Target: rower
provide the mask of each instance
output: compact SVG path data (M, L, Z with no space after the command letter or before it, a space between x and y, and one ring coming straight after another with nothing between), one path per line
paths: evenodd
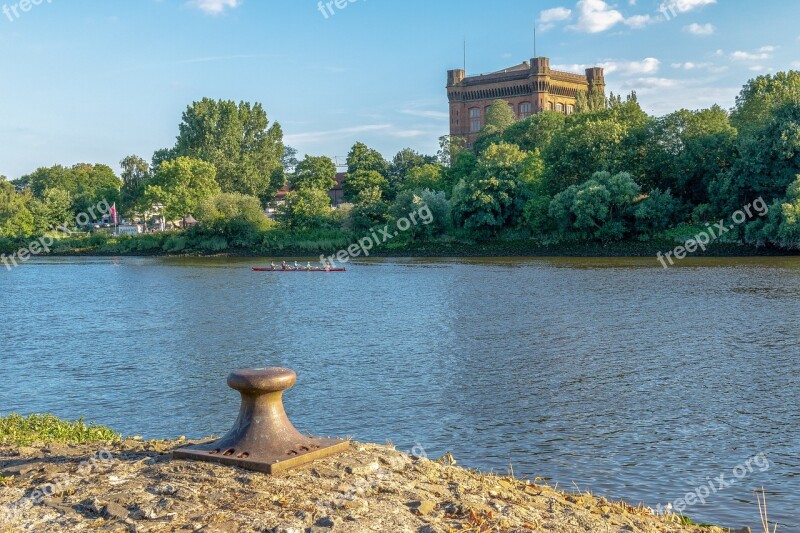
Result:
M273 262L272 260L271 265L272 270L275 270L276 269L276 265L274 261Z
M281 266L282 270L286 270L287 268L287 264L285 260L283 260Z
M310 262L310 261L307 263L306 270L310 271L312 270L312 266Z
M299 265L297 261L295 259L294 266L295 270L299 269Z

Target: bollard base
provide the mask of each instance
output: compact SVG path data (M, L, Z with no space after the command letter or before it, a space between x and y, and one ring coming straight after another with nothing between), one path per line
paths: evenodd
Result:
M280 475L290 470L298 468L319 459L331 456L342 452L349 448L350 442L338 439L316 438L307 438L300 444L290 449L263 454L253 454L244 449L237 449L234 444L220 448L221 441L216 441L191 447L175 450L172 455L174 459L183 459L217 463L272 475Z

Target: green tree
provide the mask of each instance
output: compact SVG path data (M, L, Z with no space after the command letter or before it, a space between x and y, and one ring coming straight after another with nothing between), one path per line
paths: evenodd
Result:
M502 138L505 142L517 145L521 150L530 151L538 150L542 152L548 148L555 135L564 127L566 118L564 114L553 111L545 111L518 122L508 127L503 134Z
M333 161L327 157L314 157L306 155L304 160L298 163L295 168L295 172L290 176L289 181L291 188L295 190L320 190L326 192L330 191L335 185L336 167Z
M409 218L410 214L416 214L423 210L430 214L429 222L426 224L417 216L417 224L412 225L408 230L413 240L420 238L429 238L443 234L451 225L451 205L445 194L441 191L433 191L429 189L418 189L401 191L390 208L390 214L394 220Z
M343 184L343 190L346 198L358 206L359 202L359 197L364 190L371 189L376 189L382 193L388 188L388 180L377 171L359 170L348 174Z
M485 123L482 131L482 135L489 135L497 133L502 134L505 130L516 122L516 118L513 110L512 110L508 101L501 99L497 99L491 104L486 112Z
M655 120L648 126L643 171L639 180L645 189L673 189L695 206L709 201L708 189L711 182L721 173L730 169L736 156L736 130L731 126L728 113L718 105L711 108L698 111L681 110Z
M0 237L20 238L31 236L34 232L35 228L34 223L34 217L27 207L32 198L29 191L18 192L13 184L6 181L0 181Z
M619 172L631 166L642 168L641 158L644 152L642 132L647 130L650 119L636 101L629 100L599 111L580 113L575 113L566 118L565 127L555 134L549 145L543 153L546 170L544 181L545 188L548 194L556 194L570 186L585 182L597 171Z
M444 170L439 164L428 164L415 167L409 170L400 188L402 190L419 190L423 189L438 190L443 190L443 178Z
M466 150L466 141L464 137L446 135L439 138L439 149L436 156L437 162L444 167L448 168L451 166L458 155Z
M158 151L154 157L154 169L158 168L163 162L179 157L199 159L213 165L217 171L217 180L223 192L234 192L257 197L263 202L269 201L284 182L284 150L282 129L278 123L270 124L266 113L260 103L241 102L237 105L234 101L205 99L191 104L184 113L174 149Z
M21 178L15 183L19 186L30 189L34 197L41 199L48 189L59 189L69 194L72 200L72 208L74 212L79 213L87 212L105 200L109 205L119 201L119 193L122 183L109 166L100 164L95 165L82 163L69 168L60 165L48 168L39 168L34 172Z
M387 178L389 174L389 164L380 153L364 144L359 142L353 146L347 157L348 174L354 174L360 172L376 172Z
M587 92L588 93L579 92L576 99L575 111L579 113L600 111L605 109L609 106L609 101L605 96L603 90L598 87L594 87Z
M630 207L640 193L641 188L627 172L613 175L607 172L598 172L589 180L580 185L573 185L555 196L550 204L549 215L555 222L562 237L585 240L598 240L605 241L622 239L629 230L625 220Z
M165 219L174 221L198 212L199 207L202 202L221 192L216 179L216 170L213 165L204 161L187 157L179 157L173 160L163 162L158 168L146 189L145 196L151 204L163 203Z
M123 184L120 193L121 212L130 217L140 215L147 211L150 207L147 203L145 197L145 191L147 184L152 176L149 164L143 159L135 155L130 155L123 159L120 163L122 170L121 177Z
M34 198L29 203L29 209L34 218L35 226L34 232L38 235L42 235L56 227L66 224L68 226L73 223L76 215L72 207L72 200L68 192L58 189L49 189L44 192L41 198Z
M503 143L488 148L478 160L475 171L468 177L461 180L453 190L452 201L454 220L464 228L474 230L481 236L495 235L501 228L515 226L520 220L531 192L529 185L524 179L527 155L516 146Z
M427 165L436 163L436 157L428 156L423 155L409 148L405 148L395 155L389 167L389 186L392 194L401 189L405 188L404 183L413 170Z
M740 199L763 197L769 201L783 196L788 186L792 184L800 170L800 99L796 102L788 102L774 109L760 126L751 126L738 138L739 157L734 164L732 174L735 186L740 190Z
M672 195L670 190L662 191L658 189L654 189L647 198L641 201L634 206L635 227L640 236L645 237L651 237L669 228L677 221L681 214L682 206L680 200Z
M780 72L774 75L764 75L749 81L743 88L736 100L736 105L731 116L732 125L742 134L747 134L752 129L758 129L771 120L773 113L779 108L788 103L795 103L800 102L800 71L790 71L788 72Z
M347 225L351 230L359 233L368 231L376 227L381 227L389 221L389 204L384 200L381 188L374 186L370 186L361 189L355 199L355 204L350 213Z
M285 203L278 207L277 219L288 228L295 230L319 229L325 225L331 213L331 199L326 191L311 188L291 191L286 195Z
M197 211L197 220L208 224L233 221L237 219L248 223L258 230L266 230L269 226L269 220L266 216L258 198L237 193L218 193L200 202Z

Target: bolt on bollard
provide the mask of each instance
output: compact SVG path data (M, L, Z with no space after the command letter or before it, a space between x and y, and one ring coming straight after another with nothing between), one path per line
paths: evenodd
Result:
M300 467L318 459L340 453L349 447L349 440L322 438L304 436L291 424L285 412L282 400L282 394L296 383L296 373L289 369L272 367L264 369L243 369L232 373L227 380L229 386L240 393L242 400L239 414L232 431L217 441L179 449L173 452L173 458L220 463L245 469L275 475Z

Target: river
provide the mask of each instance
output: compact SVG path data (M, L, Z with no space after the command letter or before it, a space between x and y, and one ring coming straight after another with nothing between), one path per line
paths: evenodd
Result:
M517 477L541 477L565 487L657 507L693 494L710 494L683 511L695 521L738 527L759 524L753 489L766 488L771 518L795 532L800 525L800 258L685 260L679 268L664 270L654 259L380 259L357 262L345 274L254 273L249 269L267 260L160 258L55 258L34 260L12 271L0 271L0 300L4 306L0 332L0 414L47 412L72 419L82 416L126 434L150 438L199 437L226 432L235 420L239 396L225 385L226 374L239 367L286 366L298 371L298 385L284 396L290 418L301 431L382 443L390 439L400 450L415 447L435 459L451 451L459 465L506 473L510 464Z

